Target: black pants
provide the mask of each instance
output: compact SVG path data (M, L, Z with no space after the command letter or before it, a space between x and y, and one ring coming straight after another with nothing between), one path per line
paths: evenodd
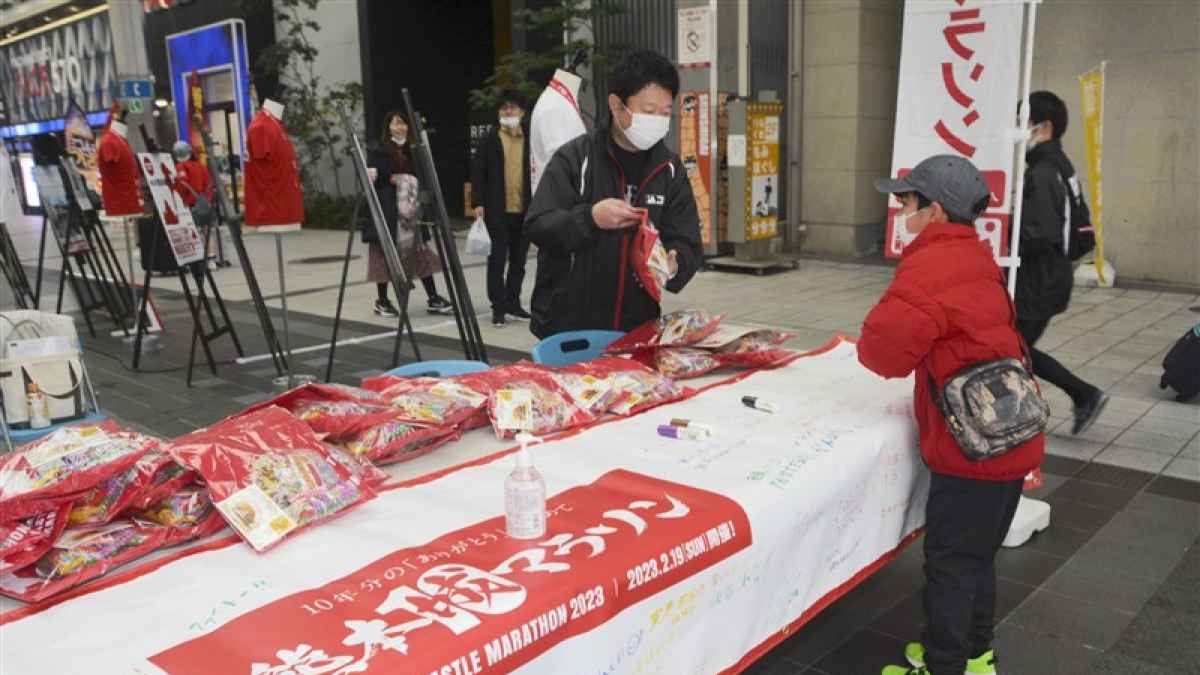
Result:
M525 276L526 258L531 244L523 233L524 212L497 217L488 214L485 219L492 246L487 261L487 291L493 310L505 311L519 304L522 285ZM508 269L506 278L505 271L506 264Z
M926 511L926 531L924 542L926 583L924 597L927 625L923 638L926 666L933 675L962 675L967 661L990 648L994 634L996 589L994 558L1011 524L1023 487L1023 479L1001 482L970 479L933 473Z
M1017 327L1030 349L1034 374L1038 377L1058 387L1068 394L1077 407L1083 404L1097 391L1095 387L1081 380L1050 355L1034 348L1035 343L1041 337L1049 323L1049 319L1017 319Z

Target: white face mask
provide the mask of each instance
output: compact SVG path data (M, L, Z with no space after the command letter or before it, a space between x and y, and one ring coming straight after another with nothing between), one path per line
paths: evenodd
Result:
M402 136L392 136L391 140L398 145L406 145L406 138Z
M916 239L916 235L910 233L907 224L908 219L913 214L897 213L894 219L894 231L902 246L905 247L911 243Z
M499 116L499 122L504 128L513 129L520 127L521 116Z
M623 129L625 137L639 150L647 150L666 136L670 126L670 116L656 115L632 112L626 107L627 112L631 113L632 121L628 128Z

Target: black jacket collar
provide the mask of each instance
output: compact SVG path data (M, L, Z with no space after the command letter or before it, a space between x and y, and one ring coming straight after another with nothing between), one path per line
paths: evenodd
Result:
M672 153L667 147L664 139L658 142L646 151L648 160L646 166L652 168L672 159ZM615 146L615 142L612 138L610 126L598 126L593 132L592 139L595 146L602 149L607 153L610 144Z
M1026 152L1026 162L1031 166L1038 163L1058 156L1063 154L1061 139L1052 139L1039 144Z

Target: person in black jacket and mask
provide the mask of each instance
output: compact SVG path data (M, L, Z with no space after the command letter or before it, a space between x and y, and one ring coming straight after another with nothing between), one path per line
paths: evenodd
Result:
M642 209L646 209L668 253L671 278L664 288L678 294L702 264L699 218L691 186L682 163L664 144L679 84L679 76L671 61L653 51L638 51L627 55L611 74L608 101L612 122L563 145L547 165L525 220L525 233L539 248L537 275L531 303L532 315L531 330L539 339L567 330L602 329L626 331L662 314L659 304L639 284L634 270L632 245Z
M1021 262L1017 272L1016 294L1017 326L1032 352L1033 370L1036 376L1059 387L1069 395L1074 405L1073 434L1081 434L1097 419L1108 401L1108 396L1098 388L1078 378L1051 356L1034 348L1053 316L1065 311L1069 303L1074 281L1074 271L1067 249L1070 221L1068 193L1070 183L1077 180L1074 169L1062 149L1061 138L1067 128L1068 116L1066 106L1060 98L1048 91L1039 91L1029 95L1030 138L1027 151L1019 250Z

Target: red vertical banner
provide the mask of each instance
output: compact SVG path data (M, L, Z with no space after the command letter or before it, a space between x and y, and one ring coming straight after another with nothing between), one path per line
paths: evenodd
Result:
M199 636L151 657L150 661L171 674L250 673L254 675L382 673L476 673L513 671L564 640L595 628L626 608L727 558L752 544L749 520L741 506L723 495L622 470L613 470L589 485L574 487L548 500L548 528L544 539L523 541L505 537L502 516L448 533L422 546L397 550L355 572L322 586L286 596L221 625L194 624Z

